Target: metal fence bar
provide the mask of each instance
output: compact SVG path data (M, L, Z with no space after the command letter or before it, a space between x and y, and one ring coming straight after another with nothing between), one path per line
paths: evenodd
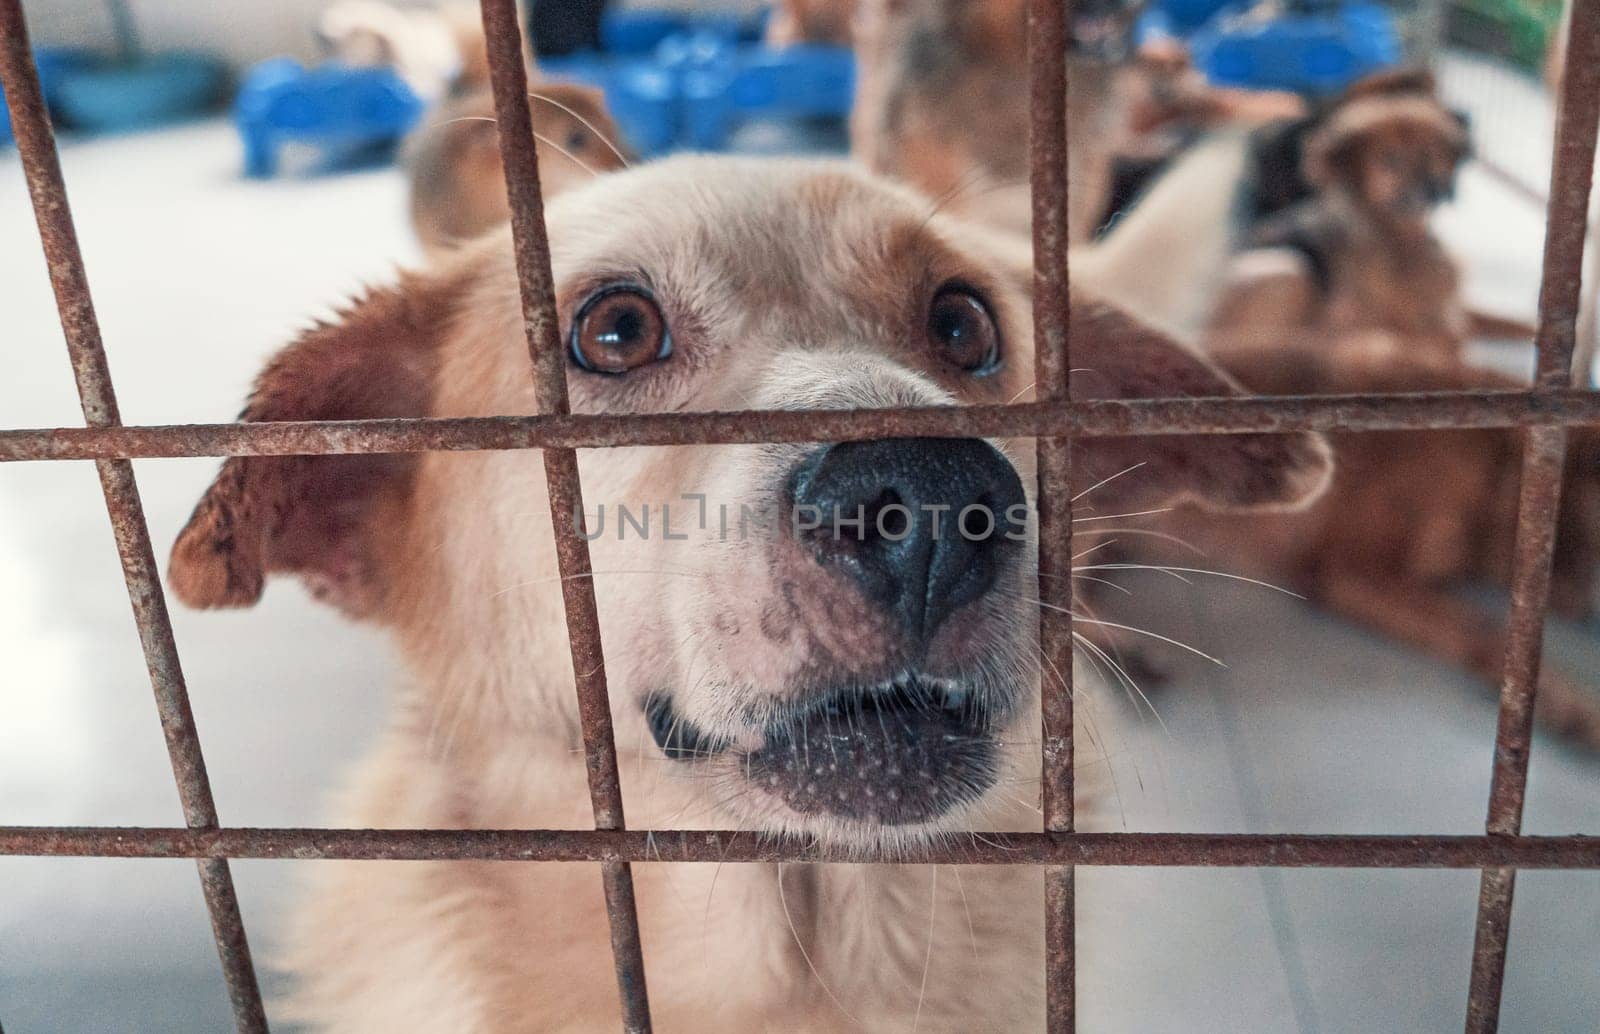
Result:
M569 413L564 352L561 346L553 280L516 0L480 0L500 146L512 218L512 230L525 330L532 360L537 407L540 413L561 416ZM597 829L624 829L624 811L588 544L580 525L584 512L576 452L570 448L547 448L543 456L562 594L578 699L590 795ZM652 1028L631 872L626 862L611 860L603 863L603 886L625 1030L645 1034Z
M790 441L823 442L886 437L1038 437L1069 434L1078 438L1196 434L1414 431L1475 428L1600 425L1600 395L1590 390L1292 397L1242 397L1035 402L950 408L665 413L631 416L600 414L206 424L0 430L0 462L256 455L302 455L766 443Z
M1067 0L1032 0L1028 8L1028 54L1030 81L1030 144L1033 257L1033 305L1036 399L1047 402L1070 399L1069 327L1070 323L1067 122ZM1051 436L1036 440L1039 627L1041 667L1041 793L1045 833L1071 833L1074 828L1073 767L1073 706L1071 438ZM1075 920L1074 869L1056 864L1045 869L1046 1027L1051 1034L1070 1034L1075 1028Z
M196 859L239 1030L266 1030L264 1016L227 858L467 859L600 862L626 1028L647 1032L650 1022L630 862L844 861L816 845L729 831L631 831L626 829L587 543L567 514L583 514L575 448L932 436L1037 437L1039 482L1044 831L940 844L882 861L1046 866L1047 1012L1050 1031L1073 1030L1073 867L1078 865L1468 868L1483 869L1467 1018L1469 1033L1496 1029L1517 868L1600 869L1600 837L1522 837L1520 830L1567 427L1600 423L1600 395L1568 390L1600 97L1600 0L1576 0L1559 117L1540 301L1538 383L1528 392L1290 398L1069 401L1066 152L1068 3L1034 0L1029 7L1037 402L1007 406L813 413L708 413L618 417L569 413L515 0L481 0L539 416L467 419L122 427L19 0L0 0L0 83L5 87L87 427L0 431L0 461L96 460L188 828L0 827L0 854ZM1487 832L1481 836L1080 834L1073 831L1070 438L1128 435L1424 430L1457 427L1527 427L1511 609ZM596 827L593 831L222 829L218 820L131 463L135 457L360 453L543 448Z
M1530 753L1534 712L1568 432L1560 426L1531 429L1525 444L1505 660L1486 828L1489 835L1510 836L1520 833ZM1600 127L1600 0L1576 0L1571 11L1571 32L1558 110L1539 304L1536 391L1570 388L1597 131ZM1498 1026L1515 886L1515 867L1486 868L1481 879L1465 1029L1468 1034L1491 1034Z
M116 397L70 209L51 125L33 60L26 23L19 0L0 0L0 84L4 89L85 421L96 428L120 424ZM218 817L131 461L110 458L96 463L186 823L193 829L215 829ZM228 862L220 858L205 858L196 863L236 1023L241 1032L266 1032L266 1019Z
M1479 868L1505 865L1543 869L1600 870L1600 836L1231 834L994 832L877 857L830 849L814 841L765 836L748 830L500 830L273 828L0 827L0 855L144 858L196 858L416 860L707 862L748 863L774 862L925 863L968 865L1038 865L1331 868Z

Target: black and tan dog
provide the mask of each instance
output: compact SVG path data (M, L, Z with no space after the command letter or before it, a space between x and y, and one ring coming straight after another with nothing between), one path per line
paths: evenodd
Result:
M1459 290L1459 269L1430 228L1429 218L1437 205L1452 195L1457 171L1468 152L1468 135L1460 119L1437 100L1429 77L1419 75L1352 94L1305 136L1300 168L1312 196L1263 220L1248 232L1245 251L1234 263L1211 323L1209 337L1236 343L1245 337L1277 342L1286 333L1331 342L1353 332L1380 330L1396 334L1411 347L1451 357L1474 329Z

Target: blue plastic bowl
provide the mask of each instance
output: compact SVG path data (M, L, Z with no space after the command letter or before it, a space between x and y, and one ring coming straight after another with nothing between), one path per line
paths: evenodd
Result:
M42 91L48 105L54 110L57 85L64 76L70 73L92 67L100 62L100 58L88 49L75 47L39 47L34 52L34 59ZM0 145L8 143L14 138L3 90L0 90Z
M200 53L168 52L127 64L112 64L65 73L56 85L53 105L65 126L92 131L115 131L155 125L200 114L220 104L226 93L229 76L225 65L216 58Z

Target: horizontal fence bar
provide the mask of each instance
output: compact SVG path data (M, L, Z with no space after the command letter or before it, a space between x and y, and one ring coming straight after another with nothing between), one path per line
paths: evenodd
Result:
M51 428L0 430L0 462L214 456L343 454L842 441L888 437L1031 437L1068 434L1082 438L1192 434L1284 433L1301 431L1352 432L1600 425L1600 392L1564 389L1508 392L1110 400L898 409L673 413L626 416L600 415L518 416Z
M1498 866L1544 869L1600 869L1600 836L1391 835L976 832L888 857L825 848L813 843L772 838L751 831L649 830L411 830L288 828L0 827L0 855L148 858L187 857L304 860L413 860L588 861L757 863L776 862L846 862L1014 865L1390 868L1478 868Z

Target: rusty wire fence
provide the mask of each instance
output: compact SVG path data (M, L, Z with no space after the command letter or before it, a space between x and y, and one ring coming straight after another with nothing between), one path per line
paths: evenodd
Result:
M620 417L569 413L515 1L482 0L539 415L484 418L129 427L122 425L19 0L0 0L0 70L85 418L85 427L0 431L0 461L94 460L99 473L186 821L186 828L0 827L0 855L195 858L238 1028L264 1032L266 1020L228 859L458 859L598 862L602 873L625 1030L651 1029L631 862L826 862L824 847L720 831L632 830L625 825L587 544L578 526L554 523L583 730L595 830L406 830L225 827L215 805L130 460L182 456L303 455L543 448L553 512L583 513L575 449L644 445L856 440L887 436L1034 437L1038 440L1042 650L1071 683L1070 542L1069 442L1075 437L1526 427L1510 616L1485 834L1467 836L1083 833L1073 831L1072 693L1046 691L1043 703L1043 831L927 847L922 860L937 863L1036 865L1045 867L1047 1029L1058 1034L1074 1029L1074 866L1466 868L1482 870L1466 1023L1468 1033L1497 1029L1516 873L1521 868L1600 869L1600 836L1525 836L1520 832L1561 476L1569 426L1600 424L1600 394L1572 389L1570 372L1600 103L1600 0L1577 0L1556 130L1538 318L1536 380L1526 391L1416 395L1070 401L1066 210L1066 3L1032 0L1029 11L1038 401L952 409L705 413Z

